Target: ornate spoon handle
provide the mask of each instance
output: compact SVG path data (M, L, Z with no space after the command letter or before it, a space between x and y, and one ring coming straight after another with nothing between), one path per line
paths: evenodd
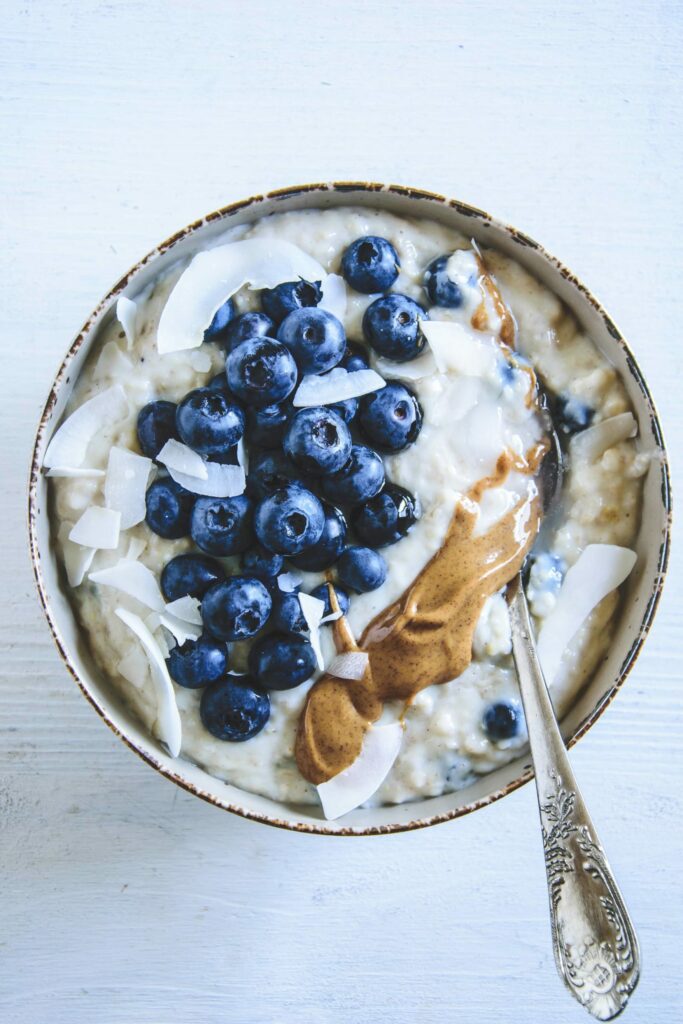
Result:
M598 1020L610 1020L622 1012L639 979L640 959L637 939L626 908L576 783L536 653L526 599L519 577L508 586L514 658L518 674L536 780L549 894L552 937L557 969L572 995Z

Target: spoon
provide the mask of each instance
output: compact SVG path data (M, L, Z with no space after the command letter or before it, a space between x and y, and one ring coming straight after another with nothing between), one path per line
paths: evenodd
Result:
M640 978L640 956L637 938L627 910L574 777L536 651L521 571L507 587L511 626L513 656L519 680L536 783L547 877L553 947L558 973L575 999L597 1020L610 1020L622 1013ZM541 477L546 515L557 501L562 481L562 454L556 433L552 430L551 449L544 462Z

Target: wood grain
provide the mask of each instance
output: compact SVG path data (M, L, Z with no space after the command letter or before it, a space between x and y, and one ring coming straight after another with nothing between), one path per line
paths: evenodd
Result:
M679 197L683 166L681 111L683 9L680 2L435 2L216 2L4 0L1 20L3 236L0 255L3 385L0 469L3 490L0 729L0 852L3 922L0 940L0 1019L6 1024L252 1024L466 1020L470 1024L584 1021L554 976L534 794L529 788L471 817L422 833L369 840L324 839L278 832L219 813L156 776L111 736L84 701L58 661L34 595L25 541L25 485L32 431L54 370L76 328L114 279L157 241L205 211L255 191L305 180L363 177L421 185L486 207L538 237L592 286L630 338L660 406L676 464L682 433L683 346L679 336L683 219ZM669 1024L683 1015L679 946L681 941L681 586L676 558L653 633L621 697L572 757L580 782L639 929L644 951L644 978L627 1014L632 1024Z

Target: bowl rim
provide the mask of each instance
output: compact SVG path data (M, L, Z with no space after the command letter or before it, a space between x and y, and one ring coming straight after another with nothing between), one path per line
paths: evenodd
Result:
M487 795L450 810L400 823L332 828L324 820L317 824L287 820L219 798L163 764L139 746L118 727L89 689L74 665L52 610L43 571L37 530L38 508L38 486L41 476L40 448L52 412L72 362L98 319L121 293L134 275L177 243L203 226L226 218L255 204L307 194L328 193L388 193L449 207L508 236L517 243L534 250L580 293L602 320L609 334L624 353L628 370L643 394L650 411L652 431L661 454L663 529L653 588L645 605L637 632L612 685L565 742L570 749L592 728L619 692L635 663L650 629L662 592L670 555L672 504L669 462L660 420L653 397L627 342L614 321L589 289L575 274L534 239L513 226L466 202L429 191L404 185L357 181L334 181L288 186L239 200L217 209L177 231L138 260L106 293L83 324L60 363L41 413L32 449L28 491L28 528L29 550L38 596L54 641L62 660L84 696L116 736L149 765L178 786L209 803L246 819L290 831L327 836L367 836L400 833L428 827L461 817L496 802L529 782L535 776L532 768L525 769L519 776Z

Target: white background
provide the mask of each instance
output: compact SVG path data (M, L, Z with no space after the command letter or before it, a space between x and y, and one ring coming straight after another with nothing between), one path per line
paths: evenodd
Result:
M110 283L158 241L207 210L270 187L337 178L362 178L418 185L480 205L537 237L591 285L630 339L659 404L674 462L683 428L681 59L683 15L681 2L437 2L433 0L245 2L2 0L1 50L3 239L0 243L2 350L0 673L0 891L0 1019L6 1024L176 1024L303 1022L568 1024L585 1019L554 976L534 792L530 786L487 810L430 831L365 840L299 836L243 821L205 805L156 775L113 737L88 706L58 660L35 597L25 544L25 483L32 432L54 371L73 334ZM676 559L651 637L619 699L572 755L578 775L638 927L644 952L644 977L626 1018L634 1024L668 1024L683 1015L681 947L681 586Z

